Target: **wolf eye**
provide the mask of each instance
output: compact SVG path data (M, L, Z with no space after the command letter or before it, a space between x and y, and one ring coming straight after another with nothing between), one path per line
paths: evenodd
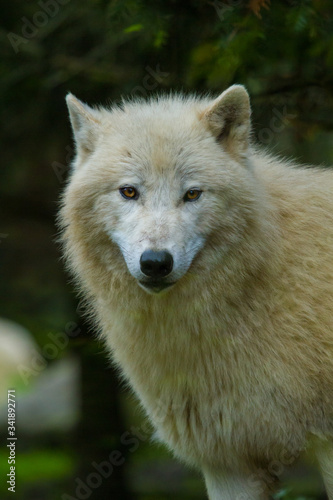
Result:
M201 190L197 189L191 189L187 191L184 196L184 201L194 201L198 199L201 196L202 192Z
M130 186L126 186L119 189L120 194L126 199L137 199L138 197L138 193L136 189L134 187Z

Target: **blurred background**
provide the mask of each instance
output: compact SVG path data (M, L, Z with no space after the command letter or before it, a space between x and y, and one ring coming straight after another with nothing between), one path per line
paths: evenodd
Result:
M1 219L0 224L0 438L0 499L13 498L6 482L9 469L7 440L7 389L16 389L16 500L23 500L119 500L205 499L205 491L200 475L183 467L161 446L149 443L151 431L131 394L120 383L105 355L103 346L95 340L93 328L83 317L83 311L61 261L55 219L73 153L73 145L64 97L69 90L88 104L104 104L134 95L144 97L171 90L217 94L233 83L245 84L251 95L253 111L253 137L262 147L305 163L333 165L333 3L329 0L210 0L140 0L35 0L27 2L0 0L2 23L1 33L0 86L2 136L0 186ZM286 500L325 499L322 483L312 464L294 465L285 476L287 486L275 497Z

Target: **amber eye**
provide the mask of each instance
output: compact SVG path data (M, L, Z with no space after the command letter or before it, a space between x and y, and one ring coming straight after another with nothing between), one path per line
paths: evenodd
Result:
M119 190L122 196L127 199L137 199L138 197L138 193L136 189L134 187L130 186L126 186L119 189Z
M197 189L191 189L186 192L184 197L184 201L194 201L198 199L201 196L202 192L201 190Z

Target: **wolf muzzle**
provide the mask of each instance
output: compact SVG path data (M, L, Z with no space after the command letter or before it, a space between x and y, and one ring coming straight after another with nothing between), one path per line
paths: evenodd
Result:
M147 250L141 255L140 262L140 266L141 272L148 278L140 282L145 287L150 289L151 291L158 292L172 285L174 283L169 283L163 280L172 272L173 266L173 258L171 254L165 250L158 251L152 250Z

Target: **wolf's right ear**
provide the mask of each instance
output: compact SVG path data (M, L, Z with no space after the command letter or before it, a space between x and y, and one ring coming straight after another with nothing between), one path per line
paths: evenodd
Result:
M98 112L82 102L69 92L66 98L68 108L78 156L83 159L91 153L92 153L95 148L100 124L99 114Z
M251 125L250 117L251 113L250 103L248 94L245 88L241 85L233 85L221 94L205 111L203 116L207 123L211 131L215 136L217 140L224 147L226 151L240 159L245 157L249 146L249 141Z

